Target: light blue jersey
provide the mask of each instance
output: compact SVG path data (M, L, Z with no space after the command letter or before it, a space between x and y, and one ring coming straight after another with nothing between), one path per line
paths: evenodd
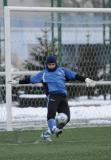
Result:
M31 77L30 82L33 83L38 83L42 82L47 85L48 94L53 93L62 93L66 95L67 95L67 90L65 85L65 81L68 80L74 80L76 76L76 72L74 72L68 69L61 67L58 66L56 70L52 72L48 71L48 69L47 68L35 75L36 76Z

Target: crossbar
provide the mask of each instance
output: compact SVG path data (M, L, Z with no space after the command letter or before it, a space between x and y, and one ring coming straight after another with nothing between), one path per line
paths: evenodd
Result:
M21 7L17 6L19 7L15 6L6 6L7 9L14 11L31 11L46 12L73 12L78 13L76 12L83 13L111 13L111 8L72 8L58 7Z

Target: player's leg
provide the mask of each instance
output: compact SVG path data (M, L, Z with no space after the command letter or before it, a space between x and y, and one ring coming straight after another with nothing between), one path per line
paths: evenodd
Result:
M56 127L56 123L55 118L58 104L57 96L56 98L55 95L50 95L48 100L47 111L47 118L48 126L50 129L52 133L53 131Z
M59 130L56 125L56 121L55 118L58 104L58 100L56 96L54 95L50 95L49 100L48 98L47 113L47 117L48 129L42 133L42 137L44 140L48 140L51 134L55 134L59 132Z
M61 103L59 105L58 109L58 113L62 113L66 114L68 118L66 123L58 124L57 123L57 127L60 129L64 129L63 128L70 120L70 110L68 104L67 97L63 97Z

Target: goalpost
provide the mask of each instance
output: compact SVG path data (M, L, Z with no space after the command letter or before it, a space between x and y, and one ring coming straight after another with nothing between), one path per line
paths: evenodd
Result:
M65 66L73 69L77 69L77 72L83 73L92 78L96 78L97 74L99 80L97 83L97 89L90 89L87 91L84 84L79 83L67 84L69 91L71 101L73 96L76 98L83 96L93 97L97 95L101 96L101 94L106 98L107 94L109 96L111 92L110 91L111 81L110 76L111 72L110 55L111 50L110 49L110 36L111 22L108 18L111 13L111 8L76 8L38 7L24 7L8 6L4 8L4 13L5 35L5 63L6 85L6 96L7 130L9 131L13 130L14 122L12 112L12 87L15 87L13 92L17 96L18 86L12 86L7 82L11 80L12 76L19 75L31 75L41 70L39 62L43 61L44 57L40 58L41 54L43 57L43 50L39 51L37 47L36 50L38 67L38 71L36 66L34 71L33 66L31 69L20 69L22 62L19 60L22 59L27 66L25 56L30 59L30 55L26 56L27 53L31 52L30 50L36 47L36 38L39 45L40 40L47 40L48 31L50 34L47 41L51 41L55 42L55 37L57 40L57 53L59 58L59 62ZM27 89L28 85L23 85L24 89L26 93L31 89ZM12 60L15 65L16 71L12 71ZM74 86L77 91L77 95L73 93ZM39 39L43 35L41 34L46 34L43 38ZM13 102L18 101L16 97ZM33 36L37 34L38 38ZM90 51L92 55L88 55ZM85 67L85 65L89 66L89 68ZM42 93L40 87L40 94ZM35 64L33 61L32 66ZM21 55L22 50L24 52ZM96 34L98 36L95 38ZM25 44L27 46L25 49ZM95 70L96 74L93 72ZM98 16L98 19L95 17ZM41 46L38 48L41 49ZM20 47L18 46L20 43ZM74 59L76 60L74 63ZM32 84L32 88L34 87ZM20 95L18 98L20 99ZM89 102L92 103L92 101Z

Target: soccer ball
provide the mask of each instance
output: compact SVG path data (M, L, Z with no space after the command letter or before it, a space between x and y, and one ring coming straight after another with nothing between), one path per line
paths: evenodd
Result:
M64 113L58 113L56 117L56 120L57 124L66 124L68 119L67 115Z

